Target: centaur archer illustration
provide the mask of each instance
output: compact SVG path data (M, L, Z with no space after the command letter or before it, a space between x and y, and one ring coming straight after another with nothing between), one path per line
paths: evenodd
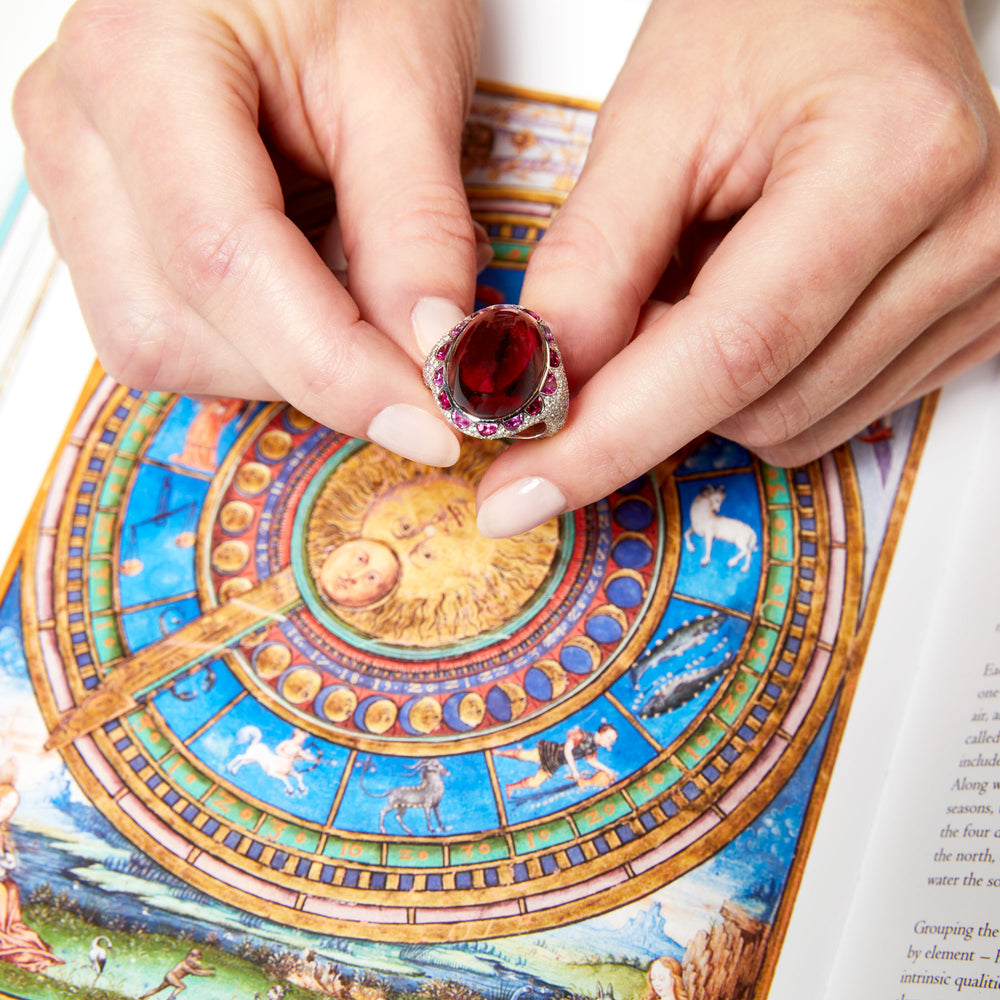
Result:
M305 796L308 792L300 771L295 766L298 761L304 761L316 766L322 760L321 751L315 752L304 745L309 735L303 730L295 728L291 737L280 742L272 749L264 740L260 729L252 724L240 728L236 737L237 744L249 744L246 750L238 754L227 763L227 770L234 775L246 764L256 764L270 777L282 782L287 794Z

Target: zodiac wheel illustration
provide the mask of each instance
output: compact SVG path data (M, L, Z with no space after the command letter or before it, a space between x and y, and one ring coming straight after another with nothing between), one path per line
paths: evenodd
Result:
M48 498L26 545L23 596L32 683L54 739L72 718L89 720L63 741L66 764L85 793L133 845L216 899L284 923L344 934L410 941L484 937L554 926L637 899L695 866L742 831L780 791L831 711L843 676L858 606L860 558L843 500L856 490L850 461L836 454L798 471L771 468L721 438L707 438L676 464L653 470L602 501L511 540L485 540L475 530L474 487L499 445L469 441L453 470L430 469L325 429L286 405L209 401L131 391L105 379L96 384L57 462Z

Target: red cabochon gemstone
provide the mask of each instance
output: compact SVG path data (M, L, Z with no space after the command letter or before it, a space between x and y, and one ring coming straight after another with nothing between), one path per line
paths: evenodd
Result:
M485 309L475 315L456 340L448 364L448 386L456 403L465 410L479 418L503 418L522 408L538 392L546 371L547 350L541 327L527 312L510 308Z

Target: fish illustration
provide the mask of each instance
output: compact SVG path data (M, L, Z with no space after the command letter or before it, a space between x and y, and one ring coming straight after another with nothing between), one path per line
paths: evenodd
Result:
M657 666L698 646L717 633L729 622L730 616L715 611L683 624L655 642L651 649L638 658L630 669L630 677L634 686L638 688L643 675L650 669Z
M691 700L703 691L726 672L735 658L735 653L716 663L707 665L689 673L681 674L669 678L666 683L659 688L653 696L641 709L640 716L647 718L662 715L677 709Z

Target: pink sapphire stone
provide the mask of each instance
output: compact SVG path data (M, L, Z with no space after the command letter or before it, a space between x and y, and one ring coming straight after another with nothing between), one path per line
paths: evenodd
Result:
M448 363L447 381L451 396L460 407L477 418L489 420L501 419L523 408L538 392L546 373L547 349L540 324L524 310L500 307L484 309L475 314L453 343Z

